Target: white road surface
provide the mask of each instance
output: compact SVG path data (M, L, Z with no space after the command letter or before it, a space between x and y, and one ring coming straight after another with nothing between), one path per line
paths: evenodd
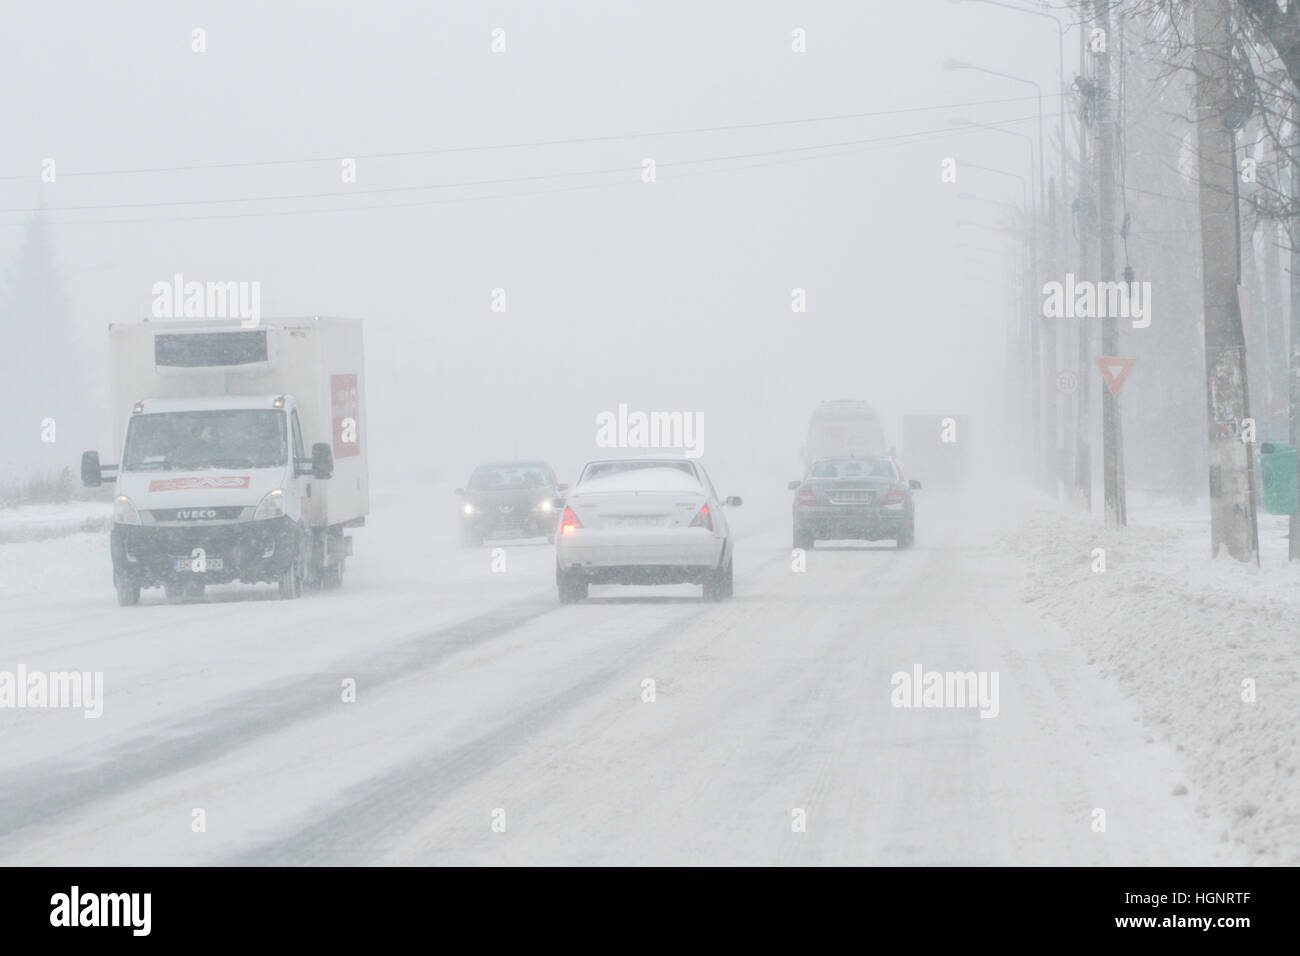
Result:
M0 545L0 670L103 671L105 700L99 720L68 710L0 709L0 864L1204 864L1245 862L1222 823L1170 792L1186 774L1181 755L1143 731L1131 702L1023 598L1025 567L989 532L1002 520L986 507L918 498L918 547L899 553L890 542L817 547L803 572L793 571L786 497L754 498L736 512L735 599L702 604L698 588L594 588L587 604L560 606L553 585L553 551L542 542L501 544L506 570L494 572L492 546L473 552L453 546L451 497L408 488L377 497L342 590L279 603L270 588L214 587L203 603L169 605L153 590L136 609L115 606L103 533ZM987 720L970 708L902 709L891 704L891 674L927 670L998 672L998 714ZM346 680L355 680L356 702L343 701Z

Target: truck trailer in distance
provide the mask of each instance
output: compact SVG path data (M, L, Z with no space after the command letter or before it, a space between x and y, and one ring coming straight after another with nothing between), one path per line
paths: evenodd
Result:
M114 580L120 605L137 604L142 588L163 586L169 598L201 596L207 583L274 582L281 598L298 598L303 586L340 587L351 542L344 529L363 525L369 509L365 388L361 322L350 319L312 317L263 320L250 329L236 319L150 322L109 326L110 406L118 464L102 465L95 450L82 455L82 480L87 485L100 485L108 472L116 477L111 547Z

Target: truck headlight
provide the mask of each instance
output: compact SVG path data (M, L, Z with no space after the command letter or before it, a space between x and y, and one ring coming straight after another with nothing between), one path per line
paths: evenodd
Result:
M535 508L536 511L548 513L552 511L554 506L552 500L546 499L539 503Z
M285 515L284 500L284 491L280 489L274 489L266 494L258 505L254 515L254 520L261 520L281 517Z
M113 519L115 523L130 525L141 525L141 520L138 511L131 499L124 495L117 495L114 500Z

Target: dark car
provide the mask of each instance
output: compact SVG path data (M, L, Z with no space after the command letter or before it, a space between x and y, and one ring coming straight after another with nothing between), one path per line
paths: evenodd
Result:
M788 487L796 492L793 504L793 547L812 550L816 541L832 539L895 540L898 548L909 548L914 540L914 513L912 492L921 488L920 482L907 480L894 458L882 457L830 457L813 460L803 481L791 482Z
M569 487L557 482L554 470L545 462L538 459L481 463L471 474L467 487L454 489L463 500L460 510L461 543L465 546L480 546L486 538L546 536L553 543L557 522L558 496Z

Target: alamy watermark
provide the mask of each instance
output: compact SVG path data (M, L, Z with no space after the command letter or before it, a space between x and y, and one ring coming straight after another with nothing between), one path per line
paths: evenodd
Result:
M687 458L699 458L702 454L704 424L702 412L629 411L627 404L619 404L617 412L603 411L596 415L596 446L602 448L646 448L681 449Z
M219 318L239 318L243 328L256 328L260 323L260 281L201 282L197 281L185 281L184 275L177 272L170 281L160 281L153 284L150 291L154 297L151 309L152 317L159 319L184 318L212 319Z
M927 671L919 664L914 664L911 672L899 671L891 676L891 705L897 708L932 708L949 709L978 708L981 718L995 718L1000 710L998 694L999 672L949 672Z
M104 893L82 892L79 886L73 884L68 893L57 893L50 897L51 912L49 919L50 925L56 927L111 927L130 928L134 936L148 936L151 931L151 892Z
M55 672L29 671L24 664L18 664L15 671L0 670L0 709L83 709L85 719L98 719L103 714L103 672Z
M1073 273L1067 273L1065 282L1049 281L1043 285L1043 315L1047 318L1104 318L1131 319L1133 329L1144 329L1151 325L1151 282L1098 282L1076 279Z

